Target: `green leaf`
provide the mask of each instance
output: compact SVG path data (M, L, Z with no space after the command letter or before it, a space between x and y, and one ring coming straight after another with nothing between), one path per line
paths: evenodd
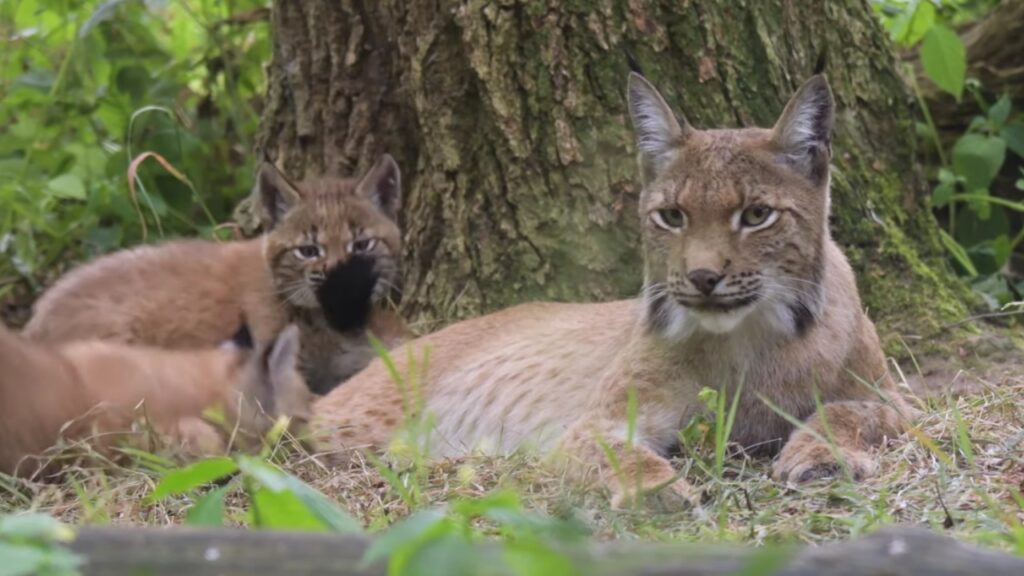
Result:
M922 63L927 75L938 87L954 96L959 103L962 96L966 75L966 56L964 46L956 33L945 26L939 24L931 27L925 35L920 51Z
M958 140L953 149L953 165L954 171L965 179L966 186L969 191L987 189L992 181L998 173L1005 159L1006 143L1002 138L986 136L979 134L966 134Z
M71 173L67 173L50 180L47 185L48 190L57 197L69 199L81 200L85 200L86 194L84 183L80 177Z
M972 278L979 274L968 256L964 248L959 244L948 233L939 228L940 239L942 243L954 258L967 272Z
M325 532L330 531L330 527L313 513L309 509L296 495L289 491L276 492L265 487L257 490L250 496L252 504L251 515L251 523L253 527L265 529L273 529L318 532Z
M981 296L989 310L993 311L1001 309L1003 305L1012 300L1013 295L1005 278L1002 274L997 273L993 273L986 276L975 279L971 284L972 289Z
M239 466L231 459L226 457L218 457L203 460L177 470L170 472L164 476L149 497L149 501L157 501L170 495L184 493L224 477L237 471Z
M1007 235L1001 235L991 241L991 243L994 257L997 267L1001 268L1008 260L1012 252L1011 241Z
M375 538L364 554L361 565L365 567L379 560L390 556L399 548L414 542L436 526L446 518L442 510L432 509L417 512L391 526L381 535Z
M223 486L211 491L202 497L188 510L185 521L188 525L207 526L216 527L223 526L224 520L224 499L231 486Z
M954 185L950 183L941 183L934 188L932 195L932 202L934 207L940 208L949 203L955 191Z
M993 240L1001 235L1010 235L1011 229L1006 207L981 200L976 200L971 203L983 203L988 217L983 219L980 212L976 212L972 210L958 210L955 226L956 239L959 244L967 248ZM981 272L977 259L972 259Z
M928 31L934 26L936 19L936 10L934 5L928 0L919 1L911 16L905 22L900 30L893 30L897 35L895 38L897 42L904 46L909 47L914 45L921 40Z
M23 539L60 541L64 542L72 540L75 535L74 529L45 514L33 513L0 516L0 537L7 539Z
M0 576L25 576L45 573L50 564L50 555L47 550L29 545L18 545L4 542L0 542Z
M237 464L244 474L256 480L265 488L275 493L289 492L303 505L306 510L331 530L338 533L362 533L362 528L359 522L343 511L333 502L321 493L296 478L281 471L275 467L254 457L240 455Z
M1008 118L1011 111L1011 99L1005 94L991 106L988 112L988 117L994 127L998 128L1003 126Z
M1018 157L1024 157L1024 122L1017 121L1006 125L1002 129L1000 134L1009 149L1013 151Z
M535 539L526 539L507 543L504 547L504 560L513 568L514 572L523 576L529 576L537 574L547 574L570 575L582 573L570 557L552 549L543 542Z
M484 572L484 562L493 563L494 559L481 557L480 550L464 537L457 534L444 534L431 539L412 550L400 550L391 559L388 572L390 576L433 576L442 574L446 576L476 576Z

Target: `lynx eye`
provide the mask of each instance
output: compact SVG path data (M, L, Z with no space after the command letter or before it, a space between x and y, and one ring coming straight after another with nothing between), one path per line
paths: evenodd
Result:
M375 247L377 243L377 238L366 238L364 239L356 240L349 243L348 251L354 254L367 253Z
M742 227L749 228L755 228L769 224L769 220L773 220L775 215L775 211L767 206L755 205L743 210L740 215L740 223Z
M685 223L686 218L685 214L682 210L675 208L659 209L651 213L651 218L655 224L662 229L675 232L681 230Z
M324 255L322 246L314 244L305 245L295 248L293 252L296 257L301 260L308 260L318 258Z

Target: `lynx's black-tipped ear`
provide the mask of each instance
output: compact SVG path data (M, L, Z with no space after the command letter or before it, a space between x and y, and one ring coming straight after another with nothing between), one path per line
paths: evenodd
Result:
M642 76L632 71L629 76L627 92L628 105L634 129L637 144L641 174L644 184L654 179L674 157L678 148L692 129L684 119L679 120L657 90Z
M277 167L270 160L264 160L259 169L256 183L261 204L261 223L266 231L271 229L283 219L286 213L294 207L302 198L302 194L298 187L291 183Z
M825 75L815 75L806 81L791 99L773 129L775 142L782 153L784 161L795 170L815 184L823 184L827 178L831 152L831 135L834 119L834 99Z
M642 76L644 73L638 61L633 53L628 49L624 49L625 55L627 60L627 64L631 72L637 73Z
M398 213L401 207L401 176L399 168L394 159L388 153L383 155L357 185L357 193L369 199L386 215L391 219L397 221Z

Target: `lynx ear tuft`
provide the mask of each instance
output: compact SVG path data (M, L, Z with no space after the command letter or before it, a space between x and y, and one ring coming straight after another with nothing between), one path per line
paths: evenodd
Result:
M401 176L399 167L393 158L388 154L383 154L376 163L357 185L357 193L371 200L373 204L392 220L397 221L398 213L401 207Z
M256 183L262 208L261 213L262 224L265 230L273 229L284 217L302 198L302 192L285 177L283 173L269 160L264 160L259 169Z
M791 99L773 129L775 143L782 152L785 162L816 185L826 182L831 154L831 135L834 119L834 102L831 90L825 76L820 74L811 77L802 85Z
M688 133L692 130L684 119L680 122L657 90L642 76L635 72L630 72L627 91L628 105L635 133L642 177L645 184L656 177L672 159Z

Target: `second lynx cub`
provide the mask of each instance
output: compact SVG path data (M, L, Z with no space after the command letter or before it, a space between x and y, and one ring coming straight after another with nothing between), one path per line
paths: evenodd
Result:
M199 455L223 453L229 444L245 448L256 447L278 415L289 415L297 427L308 419L312 397L296 368L299 343L297 330L292 326L267 345L255 350L244 350L230 345L198 351L170 351L97 341L83 341L51 346L28 341L0 327L0 472L31 477L44 461L34 459L62 438L73 440L90 439L102 452L114 444L136 440L144 434L132 431L134 421L143 416L157 433L179 444L187 453ZM219 409L225 421L216 423L204 421L204 410Z
M24 333L32 339L50 342L96 339L177 349L213 346L231 337L244 323L259 342L266 342L291 322L299 326L302 345L300 367L312 391L323 394L365 366L374 355L367 339L368 330L390 345L407 335L401 319L387 307L387 300L397 281L401 237L396 223L400 200L400 173L393 159L386 155L360 180L315 179L293 184L270 163L262 165L257 184L267 233L259 239L233 242L186 240L116 252L71 271L40 298Z

